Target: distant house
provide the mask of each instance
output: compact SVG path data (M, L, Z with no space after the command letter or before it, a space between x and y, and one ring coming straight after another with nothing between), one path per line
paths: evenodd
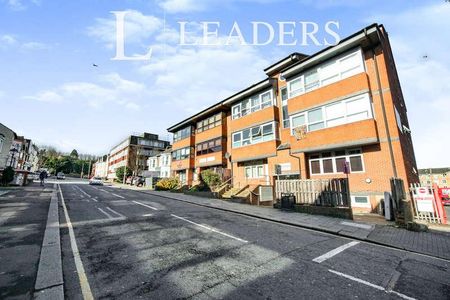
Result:
M99 158L97 162L93 164L93 170L92 172L93 176L97 177L106 178L108 174L108 168L109 156L107 155L102 156L104 157Z
M14 131L13 131L1 123L0 124L0 169L4 169L5 167L10 166L10 151L12 144L14 140L17 136Z
M436 184L440 187L449 187L450 179L450 167L446 167L448 168L435 168L419 169L419 174L420 182L422 186L433 186L431 185Z
M169 147L163 152L155 156L149 157L147 164L148 166L148 171L147 173L148 177L153 177L166 178L170 177L171 165L171 147Z
M116 179L116 169L120 167L126 166L132 171L133 175L142 175L144 171L148 170L147 162L149 157L157 155L165 150L170 144L168 141L160 140L158 135L149 133L144 133L141 135L131 135L110 150L109 156L107 179Z

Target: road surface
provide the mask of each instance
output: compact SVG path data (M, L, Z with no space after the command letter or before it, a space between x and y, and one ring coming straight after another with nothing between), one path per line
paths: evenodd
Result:
M443 260L326 234L203 207L129 190L67 182L60 185L60 215L65 296L70 299L80 299L80 295L91 295L96 299L133 299L137 298L160 299L188 298L193 299L258 299L301 298L344 299L353 298L376 299L448 299L450 292L450 261ZM72 227L73 232L72 239L69 233Z

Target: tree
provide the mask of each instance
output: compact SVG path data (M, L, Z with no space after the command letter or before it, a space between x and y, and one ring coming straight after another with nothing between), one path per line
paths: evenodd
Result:
M71 157L75 159L78 159L79 156L77 150L75 149L73 149L70 154L70 158Z
M1 180L1 184L5 186L9 184L14 178L15 171L14 170L12 167L8 167L3 170Z
M115 170L117 179L116 180L123 183L124 175L127 177L132 175L132 171L131 169L127 167L126 170L126 175L125 172L125 167L123 166L124 167L120 167Z

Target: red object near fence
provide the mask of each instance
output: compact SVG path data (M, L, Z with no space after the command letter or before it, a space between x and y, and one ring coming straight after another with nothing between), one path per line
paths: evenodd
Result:
M444 207L444 204L442 200L441 193L441 189L435 184L434 183L433 187L435 202L435 206L437 210L438 214L441 219L443 224L447 224L447 216L446 211Z

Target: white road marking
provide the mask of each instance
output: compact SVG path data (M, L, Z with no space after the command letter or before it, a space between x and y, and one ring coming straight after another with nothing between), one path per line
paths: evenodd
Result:
M97 202L99 201L96 199L97 197L91 199L94 201Z
M65 203L61 188L58 183L58 188L60 193L61 199L62 204L69 233L71 247L78 276L84 300L93 300L94 298L92 294L88 279L87 278L83 264L80 255L72 225Z
M371 225L355 223L351 222L343 221L344 222L339 223L343 225L355 227L365 229L372 229L372 226Z
M73 227L85 226L90 225L105 224L117 221L122 221L128 219L124 217L119 217L110 219L109 218L105 219L100 219L84 221L74 222L72 224ZM66 224L60 224L60 228L65 228L69 226Z
M90 198L92 198L92 196L91 196L83 190L77 186L74 186L75 188L81 192L81 193Z
M248 241L244 240L226 233L220 231L211 227L210 227L200 224L194 222L179 216L172 214L171 215L171 216L192 224L208 230L225 236L239 241L244 243L248 243Z
M96 208L110 219L111 219L115 218L100 208Z
M120 217L126 218L125 217L123 214L121 214L118 212L114 210L109 207L106 207L106 209L107 209L113 213L119 216Z
M349 279L368 286L387 293L391 293L396 295L404 299L409 300L416 300L416 299L392 290L388 290L384 288L383 287L369 282L352 276L350 275L329 269L329 272L333 273L339 276Z
M158 209L149 205L141 203L141 202L136 201L132 201L133 203L149 208L153 210L157 211Z
M114 193L110 193L113 195L119 198L124 199L126 198L122 196Z
M145 217L149 217L154 215L152 214L145 214L141 216Z
M341 246L326 253L320 256L313 259L314 262L321 263L326 260L342 252L347 249L360 243L361 242L353 241L349 243Z

